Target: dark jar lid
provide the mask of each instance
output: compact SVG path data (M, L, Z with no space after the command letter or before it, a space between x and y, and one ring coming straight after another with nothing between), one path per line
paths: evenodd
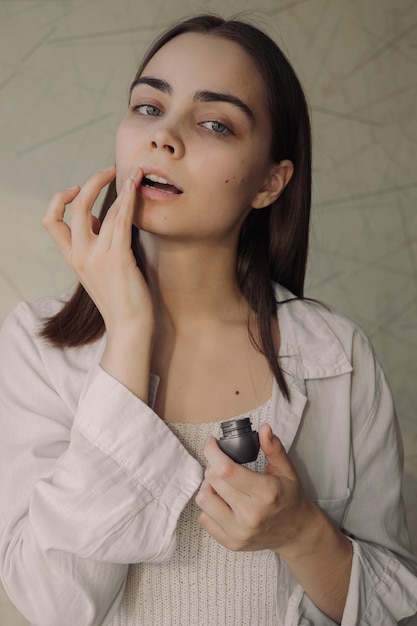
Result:
M252 430L251 422L249 416L244 418L227 420L221 423L221 427L223 435L218 442L219 446L222 450L226 454L236 462L242 464L255 461L258 455L260 447L258 433Z

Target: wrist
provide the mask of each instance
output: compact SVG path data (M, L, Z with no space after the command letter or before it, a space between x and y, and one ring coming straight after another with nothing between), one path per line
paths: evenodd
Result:
M153 344L153 340L155 329L154 320L132 319L134 320L120 320L105 324L107 344L123 347Z
M322 510L311 502L309 522L303 530L293 542L287 544L277 551L314 604L325 614L337 623L341 623L349 587L353 554L352 544L347 538L333 523Z
M343 546L350 546L349 540L335 527L333 523L323 511L311 501L307 500L301 516L302 521L291 540L279 547L276 551L287 563L294 562L313 557L320 554L331 546L335 549L339 546L343 549Z
M150 368L153 346L153 326L149 327L143 324L136 324L106 329L106 344L100 364L105 371L116 379L147 404L149 388Z

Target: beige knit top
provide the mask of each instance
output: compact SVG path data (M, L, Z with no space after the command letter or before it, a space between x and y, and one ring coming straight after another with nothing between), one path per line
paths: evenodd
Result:
M187 504L180 517L177 528L177 542L175 552L168 563L143 563L131 565L122 602L114 619L113 626L269 626L278 624L277 597L277 559L272 551L244 552L233 552L220 545L203 530L197 521L198 509L194 496ZM220 421L200 424L180 423L168 423L170 428L189 452L205 467L207 462L202 451L210 435L221 437ZM253 428L258 430L260 423L270 422L271 400L244 415L251 418ZM257 460L247 466L261 473L265 467L265 456L261 450Z

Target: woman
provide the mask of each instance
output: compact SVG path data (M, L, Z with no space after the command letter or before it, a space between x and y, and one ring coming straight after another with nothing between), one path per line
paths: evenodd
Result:
M416 562L410 554L400 492L401 446L389 390L366 337L351 323L316 304L302 300L310 204L310 132L307 108L299 82L284 56L270 39L249 25L205 15L184 22L162 35L146 56L132 84L129 108L116 137L116 167L95 174L83 185L56 193L44 217L44 225L81 282L65 306L52 298L18 306L5 324L1 341L3 364L1 394L4 441L1 525L2 580L13 601L34 625L221 624L393 624L417 610ZM221 420L248 414L259 431L262 454L251 467L237 465L216 444ZM99 221L90 213L98 194L109 185ZM71 227L63 221L67 204L71 204Z

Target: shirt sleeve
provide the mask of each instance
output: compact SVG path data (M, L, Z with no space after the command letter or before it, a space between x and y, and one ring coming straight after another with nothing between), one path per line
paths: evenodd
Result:
M341 626L371 625L380 624L393 625L417 612L417 559L412 556L401 489L403 464L402 442L391 393L383 371L365 337L358 335L354 349L354 378L352 386L352 473L354 477L351 502L343 525L353 544L353 563L348 596ZM364 414L363 410L371 401L365 397L373 399L369 410L365 420L356 417Z
M0 335L0 567L3 585L16 606L31 623L44 626L100 626L109 623L121 599L129 563L168 560L174 548L177 520L183 508L201 482L203 469L189 454L159 417L146 405L97 365L93 366L75 411L66 403L53 384L54 375L50 372L27 309L23 304L6 320ZM63 368L61 376L67 376L71 386L71 372Z
M412 556L401 492L403 457L401 437L393 403L392 395L384 374L368 340L361 331L356 331L353 338L352 355L353 372L350 383L350 412L351 430L349 474L346 487L351 496L340 527L353 544L353 560L347 598L341 626L395 626L417 612L417 559ZM290 600L295 610L288 611L285 626L332 626L336 623L321 612L298 586Z

